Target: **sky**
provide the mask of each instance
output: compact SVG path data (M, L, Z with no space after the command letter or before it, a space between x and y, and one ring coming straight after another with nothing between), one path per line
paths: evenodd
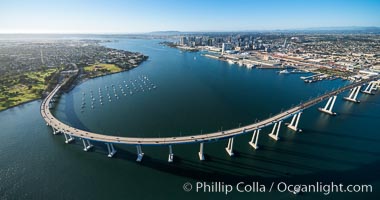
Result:
M155 31L166 31L170 30L181 31L239 31L262 30L295 29L322 27L368 26L375 26L380 27L380 0L253 0L130 0L63 0L59 1L49 0L0 0L0 33L139 33Z

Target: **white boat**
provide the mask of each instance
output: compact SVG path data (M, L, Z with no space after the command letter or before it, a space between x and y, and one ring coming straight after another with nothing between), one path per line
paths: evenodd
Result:
M228 60L226 61L230 64L234 64L236 62L232 60Z
M291 73L286 69L280 71L277 73L282 74L286 74Z
M249 69L253 68L254 65L252 64L246 64L246 67Z
M290 72L293 73L309 73L307 72L302 70L296 69L294 69Z

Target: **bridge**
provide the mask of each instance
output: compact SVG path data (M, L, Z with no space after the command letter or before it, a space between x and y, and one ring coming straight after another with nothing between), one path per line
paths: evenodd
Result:
M360 102L357 98L358 93L363 85L367 84L367 87L362 92L366 94L370 94L379 87L379 81L375 81L379 77L373 77L340 88L300 104L261 121L256 121L255 123L233 129L204 134L175 137L149 138L133 137L124 137L107 135L81 130L66 124L54 117L50 110L53 100L57 93L65 82L57 85L41 103L40 112L47 125L52 127L54 134L62 133L65 138L65 142L69 143L76 139L82 140L85 152L93 147L92 141L104 143L107 147L108 153L108 157L112 157L117 151L112 144L120 144L135 145L137 150L137 157L136 161L140 162L143 157L142 146L147 145L167 145L169 148L169 153L168 162L173 162L173 157L172 145L191 143L200 143L199 160L205 160L203 151L204 143L213 142L224 139L228 139L228 144L225 151L231 156L234 156L233 149L234 137L244 134L252 133L252 139L248 142L254 149L258 149L258 140L261 129L273 125L273 129L268 136L275 140L279 140L279 132L283 121L289 118L292 118L287 127L297 132L303 131L298 128L301 113L306 109L328 99L326 106L318 109L322 112L332 115L337 115L332 111L337 95L347 90L351 90L349 96L343 99L356 103Z

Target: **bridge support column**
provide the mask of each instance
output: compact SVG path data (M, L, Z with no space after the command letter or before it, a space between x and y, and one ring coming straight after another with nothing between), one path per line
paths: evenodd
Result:
M374 91L378 90L378 89L380 82L380 81L374 81L373 86L374 84L373 90L376 90Z
M67 144L73 141L75 139L69 134L64 133L65 141L66 145Z
M204 143L200 143L200 149L198 153L199 158L201 161L205 160L204 153L203 154L204 148Z
M356 99L361 87L362 86L358 86L354 88L351 91L349 96L347 97L342 98L346 100L349 101L356 103L359 103L360 101Z
M173 162L174 155L172 149L172 145L169 145L169 153L168 162L171 162L169 163Z
M258 149L259 148L257 144L258 144L258 140L260 131L262 129L258 129L254 130L251 141L249 143L254 149Z
M52 127L53 133L55 135L57 135L60 131L59 130Z
M144 153L142 151L141 145L136 145L137 151L137 159L136 160L137 162L141 162L144 155Z
M332 115L336 115L336 113L331 111L333 110L332 109L336 100L337 96L336 95L331 97L330 97L324 108L318 108L319 111Z
M276 140L276 141L280 139L278 136L279 134L279 129L280 131L282 121L278 121L280 122L276 122L273 127L272 132L269 134L268 134L272 139Z
M109 158L113 157L116 152L117 152L114 148L112 143L106 143L108 151L108 156Z
M287 127L297 132L302 132L302 129L298 129L298 125L300 117L302 113L303 112L300 112L294 115L293 116L291 123L290 123Z
M233 150L233 146L234 138L232 137L230 138L229 138L228 142L228 146L225 148L227 152L230 156L233 156L234 155Z
M371 81L367 86L364 91L361 91L366 94L372 94L370 95L374 94L372 92L373 89L374 91L376 87L377 89L376 83L373 81Z
M83 138L82 137L82 141L84 146L84 151L86 151L90 150L93 146L90 142L90 141Z

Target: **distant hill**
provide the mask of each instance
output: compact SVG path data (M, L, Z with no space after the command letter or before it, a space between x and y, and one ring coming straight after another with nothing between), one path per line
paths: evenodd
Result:
M368 27L362 26L345 26L343 27L322 27L308 28L304 29L307 30L376 30L376 31L380 30L380 27L376 27L372 26Z
M248 30L225 31L188 31L184 32L178 31L157 31L146 33L145 32L146 35L163 36L167 36L189 34L196 34L219 33L233 33L266 32L285 32L308 33L357 33L366 34L364 33L380 34L380 27L371 26L365 27L367 26L344 26L340 27L317 27L309 28L287 29L283 29L261 30L254 30L256 29Z
M370 26L372 27L351 26L347 26L345 27L323 27L311 28L303 29L304 31L308 31L327 32L342 32L363 33L380 33L380 27L376 27ZM302 30L301 28L300 30Z
M153 32L145 33L148 35L166 35L164 36L171 35L178 35L182 33L179 31L155 31Z

